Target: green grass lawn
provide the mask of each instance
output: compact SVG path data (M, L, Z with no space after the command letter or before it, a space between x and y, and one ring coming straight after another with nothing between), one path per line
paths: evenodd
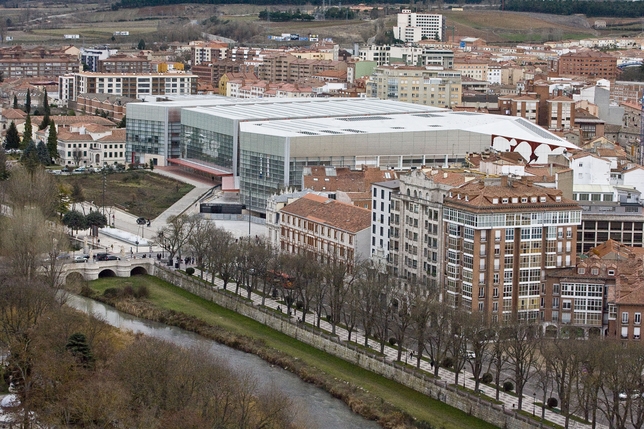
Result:
M323 352L267 327L253 320L198 297L155 277L149 276L137 276L129 278L104 278L89 283L92 289L102 293L106 288L130 285L135 288L144 284L150 292L150 301L159 306L194 316L208 323L215 324L233 333L264 340L267 345L281 351L323 371L333 377L343 380L360 387L405 411L419 420L427 421L437 428L458 429L465 427L472 429L490 429L494 426L397 383Z
M151 219L156 217L193 189L192 185L180 182L173 179L145 171L136 170L110 174L106 176L105 206L119 206L127 210L134 215ZM97 205L102 205L103 191L103 174L74 174L65 176L58 176L58 181L72 185L76 182L82 189L86 201L94 201Z

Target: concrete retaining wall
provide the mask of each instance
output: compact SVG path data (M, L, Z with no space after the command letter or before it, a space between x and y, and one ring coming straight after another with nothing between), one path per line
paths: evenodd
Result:
M314 347L399 383L501 428L514 429L533 429L541 425L499 405L492 404L476 396L468 394L448 385L449 381L433 379L398 366L390 362L383 362L382 358L369 355L361 350L354 350L340 342L336 337L309 331L294 323L287 318L252 305L248 301L204 284L198 279L170 270L166 267L157 265L156 276L194 294L259 322Z

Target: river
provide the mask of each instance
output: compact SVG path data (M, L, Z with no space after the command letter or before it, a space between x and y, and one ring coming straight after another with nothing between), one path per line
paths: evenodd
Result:
M79 296L69 295L67 303L70 307L96 316L112 326L164 340L180 346L189 347L196 345L206 346L212 355L224 360L234 369L243 372L253 374L261 387L276 387L293 401L297 410L305 418L297 419L312 423L307 428L323 429L327 428L340 429L375 429L381 427L374 422L369 421L352 412L342 401L334 398L325 391L301 380L290 372L269 364L254 355L236 350L182 329L138 318L118 311L99 302Z

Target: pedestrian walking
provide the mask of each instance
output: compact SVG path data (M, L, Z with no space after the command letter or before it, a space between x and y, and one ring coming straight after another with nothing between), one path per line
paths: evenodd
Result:
M430 365L433 370L434 367L434 361L432 358L430 361Z

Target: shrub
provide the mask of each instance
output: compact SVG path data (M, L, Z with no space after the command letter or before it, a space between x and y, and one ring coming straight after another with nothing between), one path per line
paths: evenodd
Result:
M452 358L448 356L442 360L442 366L445 368L452 368L454 363Z
M186 274L190 276L191 276L195 273L195 269L193 267L190 267L186 268Z
M558 401L556 398L552 397L551 397L547 399L546 405L550 408L556 408L558 405Z
M514 384L510 381L505 381L502 386L504 391L507 392L514 390Z
M482 382L485 384L491 383L493 380L493 376L491 373L487 372L488 373L484 373L481 378L481 382Z
M391 347L395 346L397 342L396 338L392 337L390 337L388 341Z
M148 286L142 285L135 290L135 298L139 299L142 298L148 298L149 296L149 291L147 287Z
M302 310L304 306L304 303L301 301L297 301L296 303L296 307L298 310Z
M124 297L133 297L134 295L134 290L132 286L130 285L125 285L122 292Z
M86 297L92 297L94 293L92 289L86 284L83 284L80 291L80 295Z
M103 292L103 296L106 298L117 298L121 293L120 289L116 288L108 288Z

